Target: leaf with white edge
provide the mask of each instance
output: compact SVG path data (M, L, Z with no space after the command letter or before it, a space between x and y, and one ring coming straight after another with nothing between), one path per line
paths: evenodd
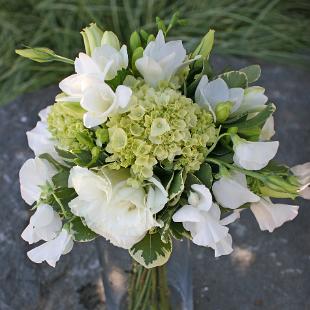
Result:
M212 187L213 177L212 173L212 169L210 165L206 163L203 163L200 167L200 168L196 173L195 171L195 175L201 182L203 184L207 187L210 188Z
M227 84L229 88L246 88L248 85L247 75L243 72L237 71L231 71L229 72L224 73L220 75L219 74L219 78L222 78Z
M199 185L203 184L199 178L193 174L192 173L188 173L185 184L185 189L187 190L191 190L191 186L195 184L199 184Z
M147 233L147 235L139 242L132 247L129 252L133 259L135 259L138 263L142 265L146 268L152 268L163 265L168 261L172 252L172 242L170 236L166 243L161 240L161 236L159 232L151 234Z
M182 240L183 238L192 239L190 232L186 230L181 222L174 222L172 221L170 225L170 231L172 235L175 239Z
M241 72L245 73L247 77L248 83L252 83L256 81L260 78L261 73L261 69L259 65L252 65L247 67L246 67L239 70Z
M179 170L178 172L177 170L173 177L172 181L169 188L169 200L171 200L183 192L184 188L183 170Z
M87 227L83 222L81 218L77 217L70 222L69 222L65 225L73 236L73 240L77 242L86 242L94 240L98 235Z

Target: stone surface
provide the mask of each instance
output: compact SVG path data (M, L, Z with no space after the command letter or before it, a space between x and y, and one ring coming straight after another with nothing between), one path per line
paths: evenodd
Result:
M1 208L0 225L0 310L33 310L37 309L52 310L71 309L75 310L94 309L104 309L103 292L100 274L101 269L96 250L95 243L76 244L72 252L62 258L55 269L43 264L37 266L28 260L26 254L29 246L21 240L20 235L30 216L29 207L23 203L19 193L18 172L23 162L33 155L27 146L25 131L35 127L38 111L53 102L58 87L50 87L41 91L23 96L6 106L0 108L0 204ZM294 221L283 226L271 234L260 231L256 222L250 212L244 212L240 221L232 225L231 232L233 236L235 251L231 256L215 259L211 250L193 246L194 286L195 309L228 310L240 309L244 310L267 309L298 310L310 309L310 283L309 279L310 269L310 213L309 202L297 200L301 207L299 216ZM310 74L302 71L281 66L264 65L262 78L260 84L266 87L269 98L277 104L276 123L277 133L276 138L281 141L278 158L285 163L292 165L310 160L310 101L308 93ZM248 63L230 59L229 63L237 69ZM217 58L215 63L219 67L224 67L228 62Z

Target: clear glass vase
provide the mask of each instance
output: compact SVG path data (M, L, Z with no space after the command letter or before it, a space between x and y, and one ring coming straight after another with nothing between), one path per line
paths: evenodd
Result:
M131 307L128 304L128 292L131 286L130 280L133 273L132 264L132 260L127 251L114 246L102 238L98 238L96 242L102 271L102 276L106 298L106 305L108 310L126 310ZM167 278L169 287L169 309L178 310L193 310L192 273L190 246L190 241L185 240L183 241L175 241L173 245L173 253L167 265L167 272L163 269L157 271L163 276L163 272L167 274ZM136 309L152 309L151 297L145 306ZM153 268L152 272L156 272ZM163 307L157 307L162 309Z

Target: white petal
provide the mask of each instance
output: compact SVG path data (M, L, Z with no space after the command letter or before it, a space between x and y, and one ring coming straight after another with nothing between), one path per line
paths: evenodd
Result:
M212 196L210 191L206 186L197 184L193 184L191 187L199 196L199 203L195 206L199 209L204 211L208 211L212 206Z
M279 146L279 141L265 142L250 142L241 142L236 145L234 143L234 149L235 153L233 158L235 163L236 164L241 167L248 170L259 170L265 167L269 162L276 154Z
M255 86L251 87L250 87L245 90L244 95L243 101L239 109L238 108L238 112L250 111L254 110L258 107L263 106L268 100L268 96L264 95L265 89L261 87Z
M51 110L52 105L50 105L40 111L38 114L41 120L41 121L46 123L47 121L48 116Z
M230 234L227 234L227 236L218 242L211 246L215 251L215 257L220 257L218 256L226 255L230 254L233 250L232 245L232 238Z
M27 253L29 259L36 263L41 263L45 260L50 266L55 267L57 262L59 261L61 255L68 253L68 246L72 248L71 246L72 242L72 238L66 230L62 230L60 234L56 238L41 245L33 249Z
M41 194L41 190L40 186L45 185L47 181L50 181L53 175L55 175L57 171L54 167L45 160L36 157L35 159L28 159L23 165L20 170L19 174L21 195L25 202L30 205L39 199Z
M234 104L231 110L231 113L235 112L240 106L242 102L244 95L244 90L241 88L232 88L230 89L229 90L229 100L233 102Z
M213 108L215 108L216 104L220 102L223 102L229 100L229 91L228 87L226 83L223 79L219 78L210 82L209 82L205 89L203 91L205 97L212 107Z
M227 177L222 177L219 181L215 181L212 187L213 193L217 202L223 207L231 209L235 209L239 207L248 202L254 202L259 201L260 198L249 190L247 187L245 187L232 178Z
M262 128L259 139L261 140L259 141L268 141L273 137L275 133L274 126L274 117L271 115L266 121L263 127Z
M232 213L221 220L220 219L220 224L225 226L230 224L234 222L238 219L240 218L240 211L236 210L235 209L233 213L232 211Z
M290 169L293 173L299 180L299 182L303 185L305 185L309 183L310 181L310 162L308 162L303 164L297 165L295 166Z
M124 108L129 104L132 93L132 90L128 87L123 85L119 85L116 89L115 95L116 97L117 106Z
M307 184L307 186L302 188L303 189L298 192L298 193L300 196L301 197L305 199L310 200L310 188L309 186L310 184Z
M82 84L81 86L82 80L82 76L77 74L74 74L62 80L59 84L59 88L65 93L69 95L74 97L79 98L82 96Z
M272 233L274 229L281 226L285 222L293 220L298 214L299 207L297 206L282 204L273 204L269 201L265 199L261 199L258 203L251 204L251 209L257 220L261 230L267 230Z
M84 53L79 53L79 58L78 56L75 60L75 69L76 73L81 74L99 74L101 73L100 69L96 63L91 57Z
M160 182L159 180L154 177L150 177L152 178L147 179L154 185L149 187L149 190L147 196L147 200L146 204L153 214L155 214L162 210L167 202L168 202L168 193Z
M157 86L158 82L162 80L164 76L164 72L160 65L154 60L151 58L147 56L143 56L143 57L138 59L135 63L137 69L141 74L146 82L147 83L151 86L153 87Z
M185 205L175 213L174 214L172 218L174 222L200 222L202 219L202 217L199 210L196 208L189 205Z

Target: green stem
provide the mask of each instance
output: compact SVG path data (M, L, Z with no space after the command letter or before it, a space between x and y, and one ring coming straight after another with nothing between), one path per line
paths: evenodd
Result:
M231 136L231 133L225 133L221 134L213 144L208 150L206 156L208 156L214 149L217 145L217 144L220 140L222 138L225 136Z
M139 295L136 303L133 308L133 310L137 310L141 309L140 306L143 301L143 298L147 290L149 289L151 276L151 270L147 270L147 269L142 273L146 274L145 277L145 282L143 281L142 289L140 295Z
M169 291L167 279L166 267L165 265L157 268L158 275L158 279L160 299L160 310L168 310L170 309L169 294L170 296Z

